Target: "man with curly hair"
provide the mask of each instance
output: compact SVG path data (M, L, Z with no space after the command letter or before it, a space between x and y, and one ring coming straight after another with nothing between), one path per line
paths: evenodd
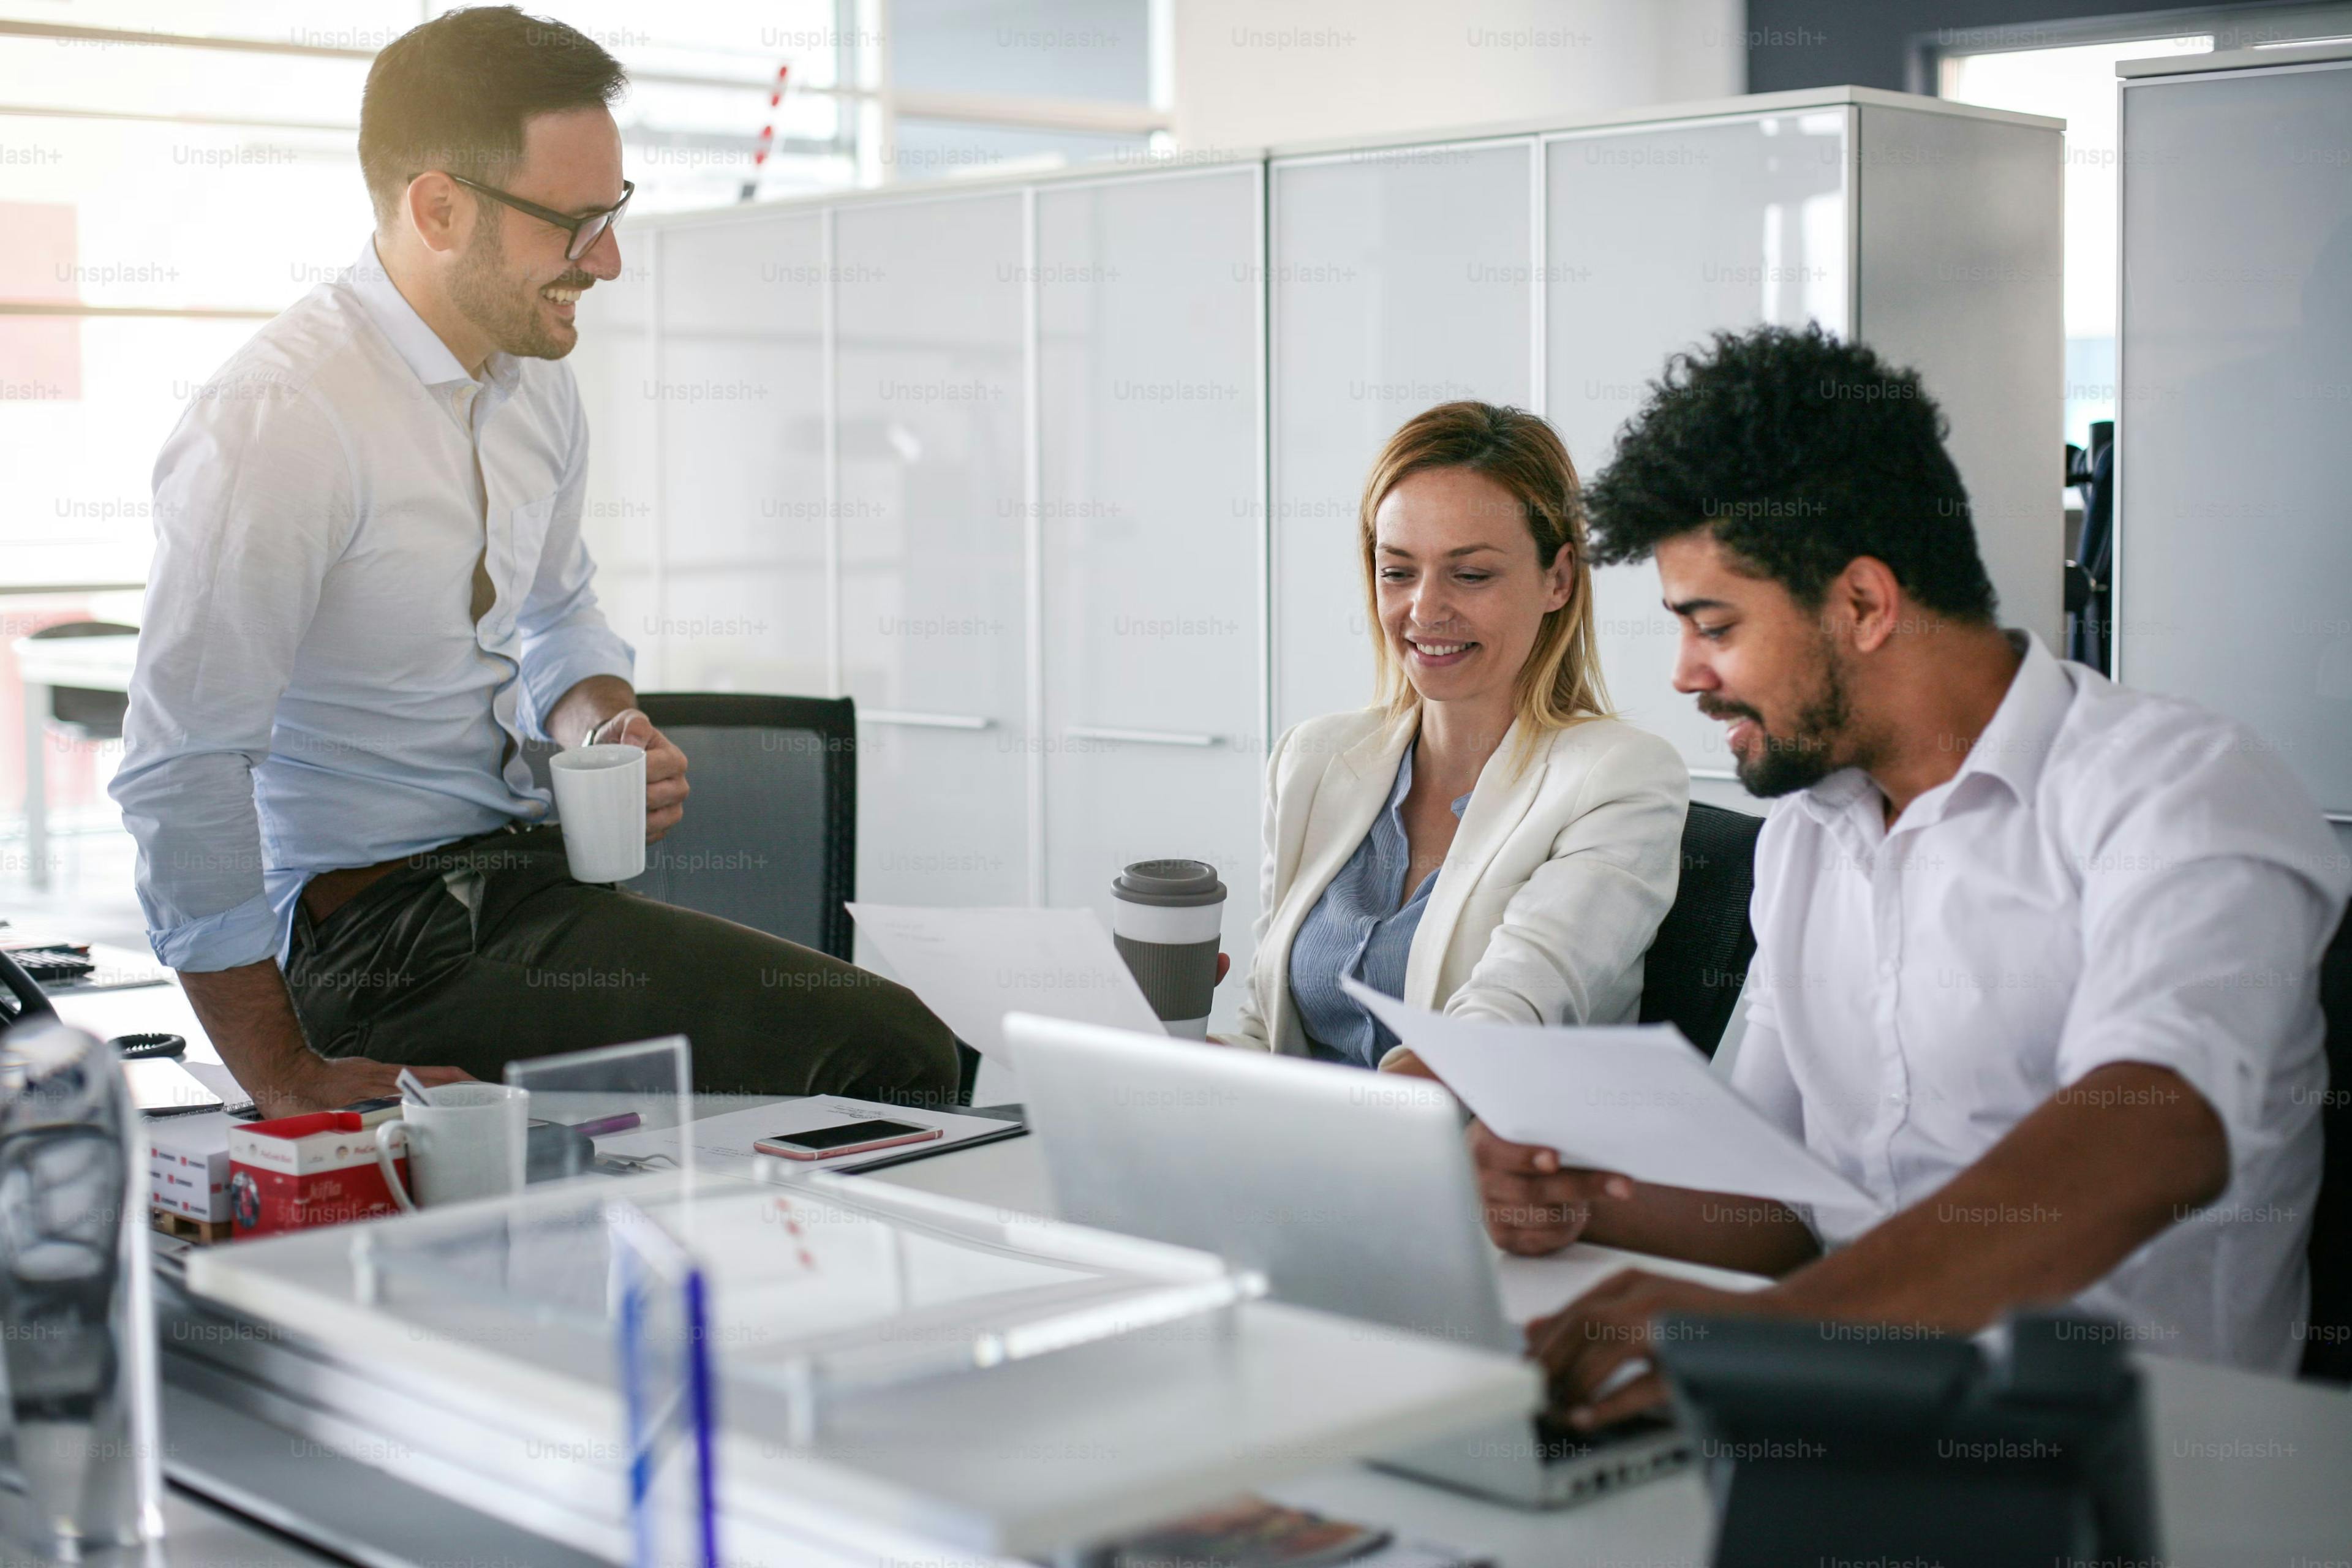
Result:
M2236 723L2054 658L2030 633L2001 628L1939 412L1915 374L1819 331L1763 329L1675 360L1589 495L1597 560L1653 560L1682 638L1674 684L1727 729L1740 780L1775 803L1758 846L1749 1016L1731 1073L1745 1096L1871 1197L1869 1209L1808 1212L1561 1167L1556 1153L1472 1131L1496 1241L1517 1253L1549 1252L1578 1237L1775 1276L1769 1289L1738 1295L1637 1271L1621 1274L1530 1331L1572 1420L1598 1426L1661 1399L1654 1373L1601 1392L1643 1349L1660 1313L1760 1313L1967 1334L2021 1306L2075 1300L2144 1348L2291 1373L2306 1317L2305 1238L2319 1176L2325 1059L2315 968L2347 900L2346 859L2306 793L2273 751Z

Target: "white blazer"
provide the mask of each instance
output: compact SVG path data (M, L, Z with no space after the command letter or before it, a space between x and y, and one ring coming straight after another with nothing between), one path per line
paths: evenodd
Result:
M1677 752L1661 737L1614 720L1591 720L1553 732L1516 772L1517 723L1480 773L1410 946L1402 1001L1413 1006L1515 1023L1624 1024L1637 1017L1645 953L1676 891L1690 776ZM1287 984L1291 946L1307 914L1360 845L1391 793L1404 748L1418 733L1418 713L1394 718L1377 708L1319 717L1297 725L1278 742L1268 767L1257 943L1232 1045L1304 1056L1308 1045Z

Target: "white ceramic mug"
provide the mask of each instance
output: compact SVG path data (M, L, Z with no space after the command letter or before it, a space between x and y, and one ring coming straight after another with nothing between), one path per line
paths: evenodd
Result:
M584 883L612 883L641 876L646 866L646 791L645 749L634 744L604 742L561 751L549 760L550 773L571 874Z
M432 1104L404 1106L401 1119L379 1123L374 1131L377 1159L391 1195L404 1211L520 1192L525 1184L530 1091L509 1086L467 1081L434 1088ZM394 1163L394 1144L405 1148L414 1195L404 1187Z

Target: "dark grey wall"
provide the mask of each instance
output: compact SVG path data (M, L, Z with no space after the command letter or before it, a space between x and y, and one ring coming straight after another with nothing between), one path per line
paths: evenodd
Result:
M1748 91L1759 92L1850 84L1899 90L1906 89L1910 39L1944 29L2013 27L2021 30L2015 45L2033 47L2033 25L2110 14L2145 13L2166 8L2154 5L2100 5L2097 0L1748 0ZM2222 1L2196 7L2199 12L2277 10L2275 0ZM2070 40L2053 36L2047 41L2053 45Z

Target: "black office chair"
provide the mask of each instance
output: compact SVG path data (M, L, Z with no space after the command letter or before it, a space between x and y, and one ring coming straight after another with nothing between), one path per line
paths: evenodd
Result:
M0 1034L4 1034L16 1024L27 1019L55 1022L58 1017L43 988L5 951L0 951Z
M127 693L96 689L53 687L49 724L74 741L87 742L121 740L128 700ZM135 635L140 628L129 625L91 620L52 625L32 633L27 640L49 640L96 636Z
M2066 445L2065 484L2081 490L2084 500L2081 525L2064 572L2064 657L2105 674L2110 672L2112 626L2115 472L2114 422L2102 421L2092 424L2090 449Z
M2326 1021L2329 1091L2321 1110L2325 1151L2323 1173L2307 1252L2310 1275L2310 1337L2306 1340L2300 1367L2304 1375L2352 1384L2352 914L2347 914L2322 959L2319 994Z
M846 961L852 952L852 923L845 905L855 897L856 761L854 704L851 700L759 694L655 693L638 697L649 719L688 754L691 795L681 823L647 849L647 872L625 885L646 897L734 921Z
M1647 953L1640 1016L1642 1023L1672 1023L1710 1059L1719 1044L1738 997L1756 943L1748 910L1754 886L1754 855L1762 817L1695 802L1690 805L1681 840L1682 867L1676 896Z

